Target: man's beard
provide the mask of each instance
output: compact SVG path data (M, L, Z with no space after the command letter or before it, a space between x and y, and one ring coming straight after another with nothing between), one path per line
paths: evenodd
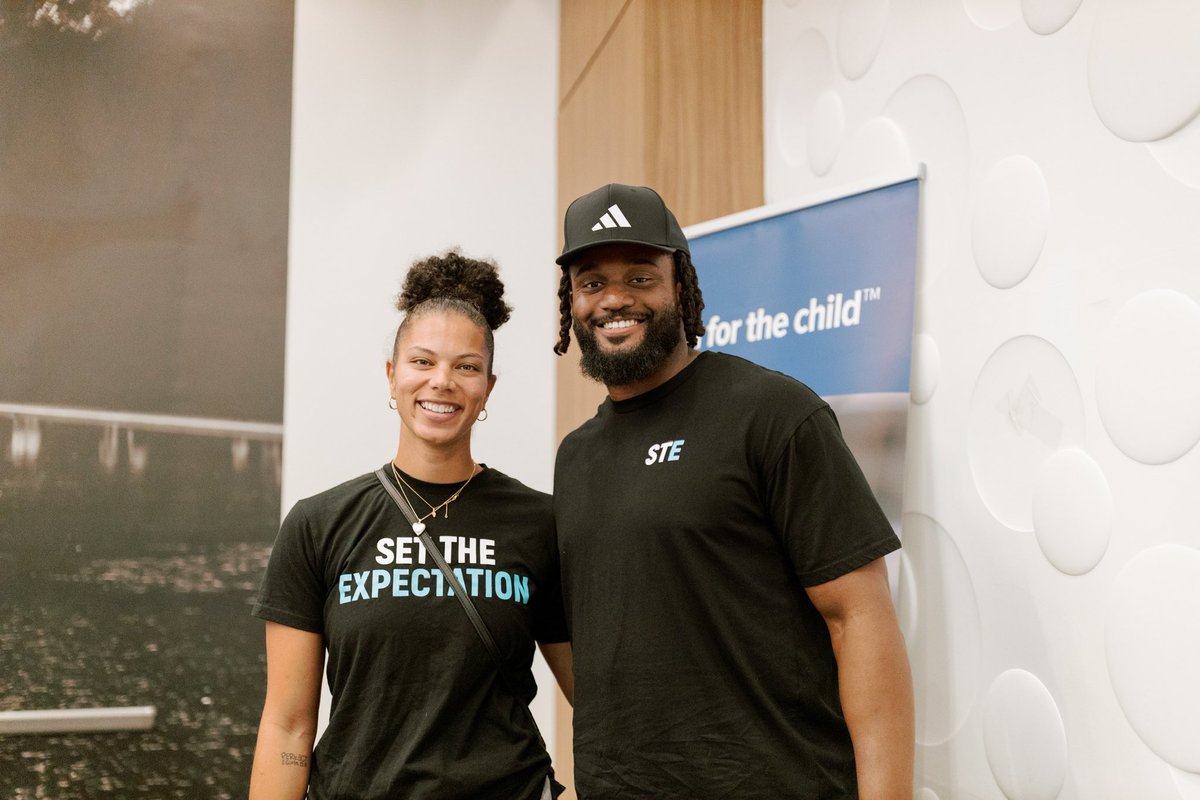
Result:
M573 330L581 349L581 368L585 375L608 386L625 386L639 382L647 378L657 370L680 343L682 318L676 304L660 311L651 313L642 323L645 329L641 343L631 349L614 351L602 351L592 326L577 319L573 321Z

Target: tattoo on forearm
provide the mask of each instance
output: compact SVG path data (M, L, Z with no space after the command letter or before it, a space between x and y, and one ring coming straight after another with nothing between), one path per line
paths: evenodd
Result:
M283 766L292 766L307 767L309 762L309 756L303 754L283 752L281 754Z

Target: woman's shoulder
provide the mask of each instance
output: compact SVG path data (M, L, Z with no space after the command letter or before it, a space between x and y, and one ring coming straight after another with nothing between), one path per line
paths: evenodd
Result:
M349 505L354 505L378 488L378 479L373 471L355 477L322 491L304 497L296 502L293 508L309 516L330 513L335 513Z
M519 480L497 469L483 465L486 478L484 482L489 491L509 496L513 499L521 499L533 503L543 503L549 505L551 498L550 494L533 488Z
M522 519L528 522L542 522L549 520L548 524L553 525L553 500L550 494L530 487L521 481L498 470L487 467L485 474L487 478L481 482L480 500L495 509L497 515L502 514L511 519Z

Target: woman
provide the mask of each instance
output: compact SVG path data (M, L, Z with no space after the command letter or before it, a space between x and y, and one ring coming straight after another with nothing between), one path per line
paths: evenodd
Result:
M253 613L266 621L267 689L251 780L251 799L308 798L486 798L528 800L551 797L550 761L527 708L536 688L530 669L535 639L567 697L571 699L570 650L563 618L550 497L474 460L469 438L494 386L492 331L510 315L495 266L451 252L413 265L396 306L404 312L387 370L391 401L401 421L396 455L380 472L415 511L417 525L411 525L373 472L297 503L282 523ZM414 534L423 525L452 568L502 651L506 669L503 677L443 574ZM328 726L314 751L322 662L327 650L332 703Z

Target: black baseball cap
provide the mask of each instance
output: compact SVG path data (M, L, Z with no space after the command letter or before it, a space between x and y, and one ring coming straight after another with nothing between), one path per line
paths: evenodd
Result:
M612 243L635 243L648 245L670 251L681 251L690 255L687 241L675 217L658 193L649 187L611 183L575 199L567 209L564 220L564 249L555 262L565 267L578 253L595 246Z

